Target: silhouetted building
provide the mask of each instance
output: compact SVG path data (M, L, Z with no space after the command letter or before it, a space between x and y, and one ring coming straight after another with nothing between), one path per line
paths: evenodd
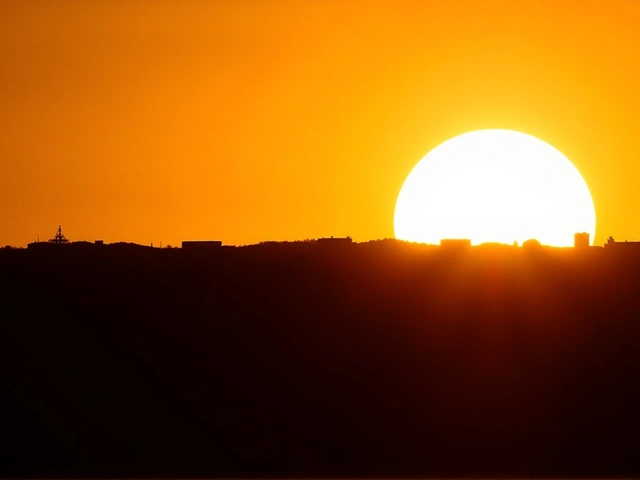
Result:
M95 245L102 245L100 246L104 245L104 241L102 240L96 240L95 243Z
M333 236L329 238L320 238L317 240L318 244L323 245L347 245L352 243L352 239L350 236L344 237L333 237Z
M182 249L190 251L207 251L214 250L222 246L222 241L182 241Z
M43 242L35 241L37 242L32 242L28 244L27 245L27 249L31 250L34 249L38 248L39 249L47 247L45 246L50 246L52 245L47 242Z
M449 249L466 249L471 247L471 239L440 239L440 246Z
M626 241L621 242L613 241L608 242L606 246L607 250L614 251L635 251L640 252L640 241Z
M575 233L574 236L574 247L577 249L588 248L590 245L589 237L589 233L583 232L579 233Z

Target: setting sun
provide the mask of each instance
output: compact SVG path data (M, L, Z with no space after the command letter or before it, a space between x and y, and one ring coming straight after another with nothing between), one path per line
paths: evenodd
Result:
M394 221L395 234L398 239L427 243L437 243L444 238L466 238L477 244L486 242L521 243L533 237L543 244L555 246L571 246L575 232L587 232L593 240L596 224L594 203L586 183L577 169L563 154L550 145L532 136L513 131L493 129L472 132L457 136L441 144L426 155L415 167L404 182L396 203Z

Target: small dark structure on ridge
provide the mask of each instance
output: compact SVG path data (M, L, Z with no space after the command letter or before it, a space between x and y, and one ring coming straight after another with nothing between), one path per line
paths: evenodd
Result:
M222 246L222 241L182 241L182 249L185 250L197 252L201 252L213 250L217 249Z

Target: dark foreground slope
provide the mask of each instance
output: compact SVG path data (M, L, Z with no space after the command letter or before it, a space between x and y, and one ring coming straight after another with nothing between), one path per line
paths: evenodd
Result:
M587 252L509 249L475 249L459 255L391 242L377 242L333 250L306 243L221 249L218 253L191 255L181 251L142 248L60 249L55 252L0 251L1 299L1 382L3 390L1 473L5 476L69 477L158 476L423 476L639 476L640 472L640 256L597 250Z

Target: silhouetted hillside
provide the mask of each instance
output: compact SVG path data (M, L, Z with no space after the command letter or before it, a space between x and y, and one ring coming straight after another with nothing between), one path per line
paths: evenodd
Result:
M227 247L203 254L128 245L83 246L65 245L50 250L0 250L2 383L4 389L2 474L7 477L92 477L411 476L432 477L455 476L636 476L640 474L640 254L593 249L583 250L486 246L458 252L388 240L328 248L313 242Z

